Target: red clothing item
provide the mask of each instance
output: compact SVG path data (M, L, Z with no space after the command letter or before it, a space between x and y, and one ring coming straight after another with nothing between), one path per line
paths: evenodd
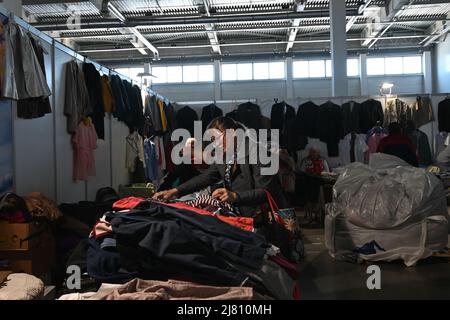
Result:
M115 202L113 205L113 209L118 210L134 209L135 208L141 203L146 200L144 198L132 197L128 197Z
M288 274L293 280L297 280L299 276L299 272L297 266L289 261L280 254L279 254L275 256L270 256L268 259L275 263L285 270Z
M83 121L78 125L78 129L72 137L72 142L74 153L74 162L73 175L75 181L80 180L84 181L88 180L88 176L96 176L96 171L94 151L97 147L97 135L95 129L93 125L86 125Z
M253 218L239 217L228 217L219 215L215 215L205 210L192 207L184 203L181 202L177 203L161 203L171 207L192 211L200 214L205 215L213 216L231 225L239 228L246 231L253 232L254 228L254 222Z
M413 166L418 166L418 159L415 147L410 139L404 135L400 134L390 134L390 135L382 139L378 145L377 152L388 154L395 156L403 160Z
M321 174L324 170L325 169L324 160L322 159L318 159L314 160L309 158L305 160L305 172L311 174Z

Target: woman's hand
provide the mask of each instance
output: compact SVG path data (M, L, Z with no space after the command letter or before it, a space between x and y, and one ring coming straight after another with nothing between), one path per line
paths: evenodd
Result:
M178 192L179 191L175 188L172 189L158 192L153 195L152 199L156 200L160 199L169 200L173 199L177 196Z
M236 202L237 198L237 194L224 188L218 188L220 189L216 189L212 194L212 197L223 202L227 202L232 203Z

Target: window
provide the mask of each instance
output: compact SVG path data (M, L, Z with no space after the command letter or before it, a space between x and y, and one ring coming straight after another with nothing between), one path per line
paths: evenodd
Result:
M152 67L151 73L157 78L152 78L153 84L178 83L187 83L206 82L210 82L214 81L214 65L186 65L180 66L156 66Z
M256 80L260 80L269 79L269 64L267 63L256 63L255 62L253 72L255 81Z
M141 77L138 76L138 74L144 72L144 68L142 67L135 67L131 68L119 68L115 69L116 72L129 78L134 81L138 83L141 83Z
M367 75L390 75L399 74L397 75L406 74L422 74L422 57L417 55L412 56L396 57L371 58L367 59Z
M236 66L237 70L237 80L252 80L252 71L253 73L252 64L250 63L247 63L243 64L239 64Z
M236 64L224 64L221 66L222 72L222 80L226 81L230 81L237 80L237 75Z
M183 70L182 66L171 66L167 67L167 82L170 83L179 83L183 82Z
M269 78L272 79L284 79L285 77L285 63L283 62L273 62L269 63Z
M197 82L199 73L198 66L183 66L183 82Z
M385 58L385 74L402 74L403 72L403 62L402 64L403 58L401 57L391 57L389 58Z
M422 57L420 56L411 56L409 57L403 57L403 73L406 74L418 74L423 72L422 69Z
M367 59L367 74L370 75L384 75L385 73L385 69L384 58L371 58Z
M296 78L309 78L309 62L307 61L295 61L293 64L293 77Z
M328 78L332 77L333 72L332 68L332 64L330 59L322 60L316 60L306 60L294 61L293 66L293 77L298 79L299 78ZM347 59L347 77L359 76L359 59L355 58Z
M309 76L312 78L316 78L325 77L326 75L325 65L324 60L312 60L310 61L309 62Z
M198 68L198 81L201 82L213 82L214 80L214 66L212 65L199 65Z
M326 70L326 77L332 77L332 71L331 60L326 60L325 64Z
M285 66L285 61L279 62L261 62L249 63L227 64L222 64L221 69L222 73L221 77L222 81L232 81L257 80L284 79L286 75Z
M153 83L167 83L167 68L165 67L153 67L151 73L156 77L152 79Z
M347 59L347 75L348 77L352 77L359 76L359 59L355 58L350 58L352 59Z

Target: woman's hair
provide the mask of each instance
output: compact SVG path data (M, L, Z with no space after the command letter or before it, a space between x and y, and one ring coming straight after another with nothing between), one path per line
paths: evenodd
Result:
M222 132L224 132L228 129L232 129L237 130L235 129L241 128L240 127L236 121L229 117L222 116L214 119L209 124L207 129L216 129Z

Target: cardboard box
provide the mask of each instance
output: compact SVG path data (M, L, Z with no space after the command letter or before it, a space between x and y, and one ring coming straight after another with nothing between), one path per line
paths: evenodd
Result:
M55 243L50 229L44 225L35 223L11 224L2 222L0 225L0 260L4 260L8 261L8 269L14 272L22 272L39 276L49 272L54 264L55 258Z
M28 251L41 245L50 239L52 236L50 231L46 225L39 223L10 223L1 221L0 224L0 251Z

